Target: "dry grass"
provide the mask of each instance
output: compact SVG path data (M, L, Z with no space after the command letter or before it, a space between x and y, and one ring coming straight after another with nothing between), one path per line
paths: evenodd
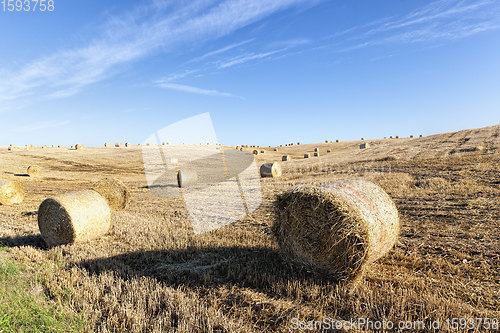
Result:
M85 316L91 331L285 332L295 316L305 320L319 320L328 317L347 320L362 317L378 320L415 320L469 317L500 317L500 240L498 232L500 225L500 126L415 139L371 140L371 149L359 150L360 141L282 147L279 152L268 151L256 157L259 163L271 162L286 154L294 158L283 164L282 178L262 178L263 204L251 216L218 230L196 236L192 233L187 210L181 197L154 197L146 187L140 149L86 149L76 154L70 150L22 150L7 152L7 147L0 148L0 178L21 181L29 194L22 205L0 206L0 239L8 248L0 257L6 256L37 272L43 266L42 292L49 301L61 304L70 313L79 313ZM395 202L401 216L401 238L393 251L373 264L355 290L337 285L321 273L282 259L270 231L273 216L271 206L276 194L300 184L318 185L345 178L367 179L379 183ZM95 241L47 249L38 233L37 208L47 196L88 187L104 176L117 177L132 190L132 199L128 208L113 215L113 227L108 235ZM34 179L15 175L26 171L18 166L33 164L51 170L50 178ZM305 152L313 149L332 147L332 153L315 159L302 159ZM464 151L471 146L484 146L484 151Z

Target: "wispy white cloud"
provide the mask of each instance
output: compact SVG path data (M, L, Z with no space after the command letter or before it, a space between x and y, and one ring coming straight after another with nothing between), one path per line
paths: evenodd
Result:
M279 53L281 50L273 50L275 51L271 51L262 53L253 54L253 53L241 55L230 59L219 64L218 67L219 69L228 68L237 65L245 63L251 61L268 57L275 54Z
M208 58L227 52L236 48L242 46L251 42L255 40L253 39L249 39L241 42L231 44L213 51L208 52L204 54L201 56L191 59L188 63L197 62L202 60Z
M54 98L68 96L77 93L86 86L108 78L120 70L122 65L138 60L156 52L168 52L181 43L197 41L205 41L218 38L262 19L274 13L299 4L307 3L307 0L227 0L220 2L213 0L195 0L188 2L172 2L156 0L145 6L139 7L123 15L112 17L102 25L98 37L79 48L62 50L32 61L17 69L6 73L0 77L0 100L13 100L35 94Z
M482 32L500 29L500 2L492 0L481 0L477 1L465 0L439 0L417 9L403 16L387 18L371 23L342 31L338 36L332 35L334 39L340 35L345 40L335 45L338 51L343 52L374 46L398 43L417 43L454 40L471 36Z
M213 96L234 97L238 97L229 93L217 91L218 90L205 89L191 86L187 85L179 84L168 82L157 82L157 86L163 88L178 91L202 95Z
M16 132L30 132L37 131L45 129L61 127L69 124L71 122L68 120L52 120L50 121L46 121L25 125L24 125L15 129Z

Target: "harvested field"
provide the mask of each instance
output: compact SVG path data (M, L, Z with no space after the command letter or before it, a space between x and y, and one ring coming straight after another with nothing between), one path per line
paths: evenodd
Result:
M500 131L500 125L418 138L369 139L371 149L359 149L362 140L307 144L265 149L265 153L253 156L251 148L246 150L259 164L281 161L283 155L289 156L280 178L261 178L262 203L251 215L225 227L201 234L193 234L188 210L182 196L162 197L153 195L147 184L140 146L127 149L86 148L82 150L33 148L8 151L8 147L0 147L0 179L19 181L27 191L24 203L0 207L0 242L6 249L0 256L21 263L40 276L40 291L48 302L60 304L66 312L84 315L87 331L274 332L287 332L293 318L309 321L328 317L339 320L362 318L391 321L444 320L452 318L500 318ZM301 184L320 185L341 179L365 179L380 185L394 201L400 215L400 237L394 249L370 265L355 289L340 285L322 273L281 256L271 230L274 219L273 204L277 194ZM87 189L104 177L116 177L130 189L130 202L125 210L112 212L112 229L100 239L46 249L38 229L37 218L39 204L47 198L71 191ZM28 165L37 165L48 172L41 178L24 177ZM304 154L316 147L321 153L331 148L331 153L304 160ZM232 147L221 147L227 152L242 153Z

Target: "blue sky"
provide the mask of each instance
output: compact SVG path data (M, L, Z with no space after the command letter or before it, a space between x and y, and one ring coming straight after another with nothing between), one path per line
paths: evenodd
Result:
M425 135L498 124L500 111L500 2L491 0L388 1L248 0L216 1L209 0L167 1L55 0L55 12L0 13L0 145L49 144L73 145L78 142L99 147L105 142L142 142L153 133L169 124L209 111L219 142L226 144L276 145L294 141L315 142L338 138L344 140L390 136Z

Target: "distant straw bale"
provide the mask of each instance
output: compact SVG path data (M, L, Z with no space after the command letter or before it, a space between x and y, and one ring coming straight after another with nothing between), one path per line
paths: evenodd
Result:
M116 144L115 142L115 147L119 147L118 148L122 147L122 143L121 142L117 142Z
M280 165L277 161L272 163L266 163L262 165L261 164L260 173L261 177L270 177L274 178L281 177L282 173L282 170Z
M359 145L361 146L358 148L363 149L370 147L370 144L368 143L364 143Z
M309 153L305 153L304 156L304 158L309 158L310 157Z
M282 161L289 161L290 159L289 155L283 155L282 157Z
M314 157L319 157L320 155L319 151L315 152L313 154Z
M4 180L0 179L0 205L10 205L22 203L24 199L25 195L25 190L23 186L19 183L14 181Z
M47 245L51 247L66 244L72 244L76 242L83 242L98 238L102 236L108 232L111 226L111 211L105 199L98 192L91 190L84 190L82 191L72 192L60 195L44 200L40 206L38 212L38 223L41 235Z
M104 144L105 149L106 148L110 148L111 147L111 143L107 142Z
M319 148L315 147L314 150L314 152L319 152Z
M36 165L32 165L27 168L27 175L30 177L37 177L41 176L42 172L42 170L40 166Z
M84 145L82 144L76 144L75 147L76 150L79 150L84 149Z
M116 211L125 209L129 202L131 196L130 191L126 185L121 181L117 179L108 177L102 179L94 184L92 187L92 189L100 194L107 202L109 206L112 211Z
M263 154L265 153L265 150L261 150L260 153Z
M194 185L198 182L198 175L196 171L192 170L178 170L177 175L178 186L182 188L183 187Z
M391 199L378 185L364 180L342 180L324 186L316 187L308 185L300 186L279 195L276 201L276 219L272 228L274 234L283 253L308 266L315 266L327 272L336 280L354 282L361 278L368 265L383 256L392 249L397 240L399 232L399 216L395 205Z
M258 150L253 150L253 154L256 155L260 154L259 153Z

